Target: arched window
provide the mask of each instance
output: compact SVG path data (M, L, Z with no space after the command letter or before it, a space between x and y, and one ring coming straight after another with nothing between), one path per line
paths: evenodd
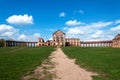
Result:
M59 41L59 37L57 35L56 40L58 43Z

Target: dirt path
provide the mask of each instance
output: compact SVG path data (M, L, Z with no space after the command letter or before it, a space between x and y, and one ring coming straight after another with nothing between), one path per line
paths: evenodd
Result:
M77 65L75 64L75 60L71 59L70 59L65 55L61 49L62 48L57 48L57 50L52 53L52 58L53 56L52 61L55 62L55 66L54 70L56 73L57 78L53 80L92 80L92 77L90 76L97 75L91 72L86 71L85 69L81 68Z
M52 52L52 53L49 57L49 58L44 61L43 61L42 65L37 67L34 71L33 74L28 75L24 76L21 80L92 80L92 77L90 77L97 74L90 72L89 72L84 69L79 67L79 66L75 64L75 59L70 59L65 55L61 49L62 48L57 48L56 51Z

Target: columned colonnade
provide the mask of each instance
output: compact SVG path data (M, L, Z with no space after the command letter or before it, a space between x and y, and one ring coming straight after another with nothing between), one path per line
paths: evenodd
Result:
M36 46L37 42L30 42L18 41L6 40L4 44L5 47L9 47L9 46L13 47L18 46L23 46L32 47Z
M81 41L80 43L82 48L83 47L112 47L112 40L108 40L106 41L87 41L85 42Z
M67 44L68 42L70 46L80 46L80 39L78 38L66 38L65 41Z

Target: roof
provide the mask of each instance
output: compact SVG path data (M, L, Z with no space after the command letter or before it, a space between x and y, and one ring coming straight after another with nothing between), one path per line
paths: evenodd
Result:
M64 35L65 33L58 29L58 30L53 33L53 35L59 31L63 33Z
M117 34L113 40L115 40L120 39L120 34Z

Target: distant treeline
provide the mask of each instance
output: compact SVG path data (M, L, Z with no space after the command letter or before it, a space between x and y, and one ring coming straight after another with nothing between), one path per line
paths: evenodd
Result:
M4 47L4 42L6 41L4 39L0 39L0 47Z

